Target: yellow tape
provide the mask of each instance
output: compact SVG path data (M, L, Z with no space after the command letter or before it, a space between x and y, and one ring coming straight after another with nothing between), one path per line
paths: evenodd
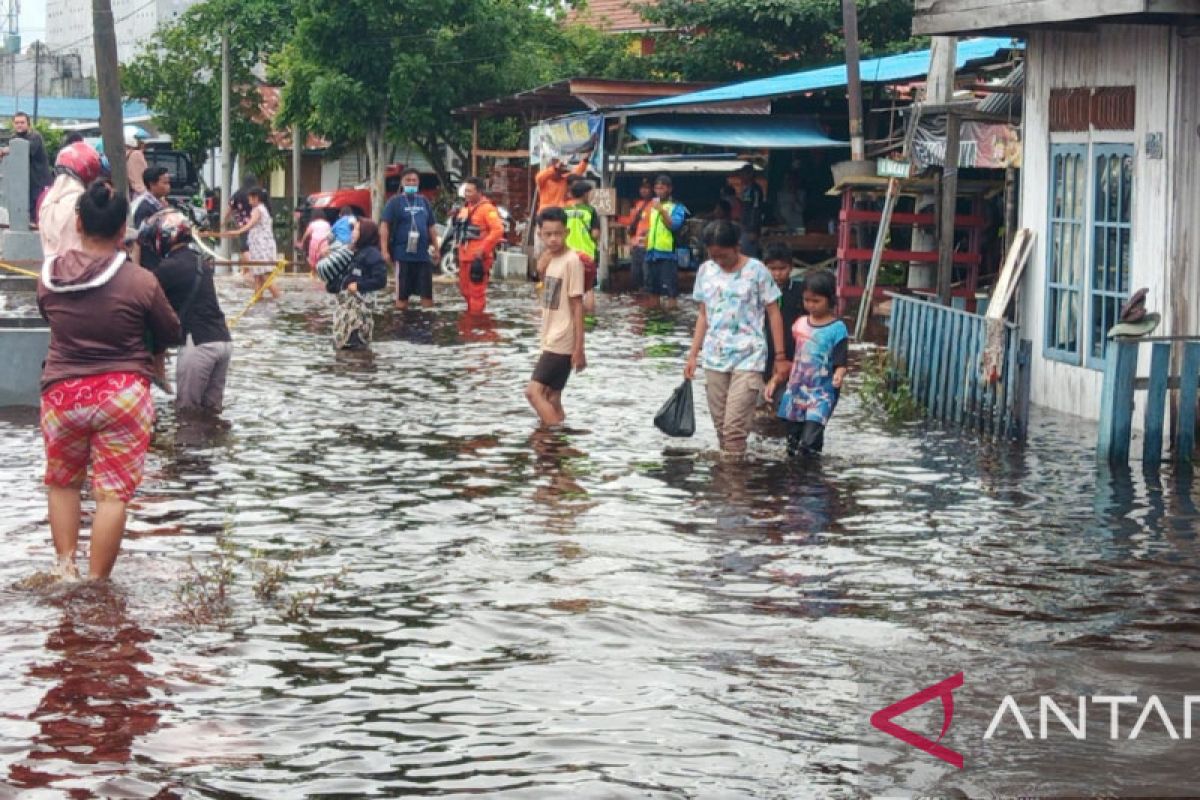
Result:
M286 265L286 261L279 259L275 268L264 283L258 288L245 308L229 322L229 327L235 327L238 321L259 301L266 290L274 281L283 270Z
M39 273L35 272L13 265L1 262L0 263L0 268L2 268L27 277L31 277L37 279L41 277Z

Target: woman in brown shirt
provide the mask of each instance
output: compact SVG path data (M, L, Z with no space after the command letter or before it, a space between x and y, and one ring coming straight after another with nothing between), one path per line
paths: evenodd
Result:
M49 488L49 519L61 577L69 579L78 576L75 560L81 517L81 488L91 464L92 494L97 504L92 530L89 569L90 578L107 578L116 559L125 528L127 504L140 483L155 414L150 389L154 361L145 336L150 333L157 353L180 341L180 324L154 275L128 260L122 248L129 202L106 181L94 181L80 197L76 222L82 246L45 259L38 288L38 305L51 330L51 341L42 376L41 425L46 451L45 483Z

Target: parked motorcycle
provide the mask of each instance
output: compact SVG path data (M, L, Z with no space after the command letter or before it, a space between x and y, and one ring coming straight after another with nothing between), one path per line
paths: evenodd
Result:
M441 244L438 255L438 266L443 274L454 276L458 274L459 268L457 261L457 250L464 234L457 220L464 203L461 199L454 203L451 207L445 224L436 226ZM497 206L497 211L503 224L506 242L516 229L517 225L508 209L502 206ZM499 247L505 247L504 242Z

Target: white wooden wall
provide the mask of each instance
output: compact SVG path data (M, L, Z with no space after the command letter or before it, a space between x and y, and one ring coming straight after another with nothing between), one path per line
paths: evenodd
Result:
M1093 132L1092 143L1129 143L1134 145L1133 228L1131 288L1149 287L1148 308L1168 314L1169 298L1167 289L1168 229L1173 207L1168 168L1172 161L1172 105L1175 95L1173 52L1174 32L1167 26L1105 25L1095 33L1035 32L1028 39L1021 210L1022 226L1037 231L1036 245L1022 287L1021 323L1026 337L1033 341L1032 402L1041 406L1094 419L1099 418L1102 372L1044 358L1045 298L1050 143L1079 143L1088 141L1087 134L1050 134L1048 128L1049 99L1052 88L1136 86L1136 129L1132 132ZM1143 148L1147 133L1163 133L1167 146L1165 159L1149 160ZM1170 329L1169 319L1161 330Z

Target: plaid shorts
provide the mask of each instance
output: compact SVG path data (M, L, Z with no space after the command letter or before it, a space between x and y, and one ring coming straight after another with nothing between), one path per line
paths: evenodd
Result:
M99 500L130 500L141 481L155 414L149 383L144 377L131 373L108 373L57 382L43 392L41 402L41 422L47 462L44 484L51 487L77 488L83 485L90 459L92 470L92 496Z

